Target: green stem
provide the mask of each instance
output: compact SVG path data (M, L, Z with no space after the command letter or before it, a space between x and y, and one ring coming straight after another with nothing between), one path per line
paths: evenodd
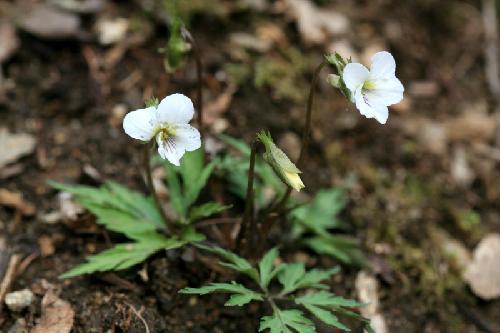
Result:
M253 248L257 229L256 223L253 215L254 211L254 187L253 189L255 174L256 151L257 149L258 141L254 141L251 146L251 150L247 183L247 190L245 204L245 208L244 215L239 234L238 233L236 248L240 248L242 240L247 237L247 249ZM250 236L248 237L248 233L248 229L250 229Z
M299 157L296 164L299 169L301 168L304 162L309 143L312 124L312 114L315 89L321 71L328 62L324 61L315 69L310 87L308 99L306 107L306 119L302 136L302 142ZM271 207L265 215L264 221L265 222L261 229L261 238L268 234L268 233L274 225L278 218L280 212L284 209L292 191L292 187L288 187L287 190L281 199Z
M150 160L150 153L151 147L148 143L145 146L143 158L143 166L146 173L147 186L154 199L155 204L161 216L165 223L165 226L168 231L172 233L176 231L175 225L173 223L167 216L165 211L162 205L158 194L154 186L152 175L152 170Z

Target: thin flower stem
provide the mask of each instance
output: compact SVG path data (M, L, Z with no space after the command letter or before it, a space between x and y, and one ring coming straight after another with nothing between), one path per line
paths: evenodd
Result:
M302 136L302 142L299 157L296 164L299 169L301 168L305 160L310 138L312 119L312 114L315 89L321 70L327 65L327 61L323 61L315 70L313 76L310 87L306 109L306 119ZM262 240L265 235L267 235L278 219L279 213L283 211L290 196L292 191L292 187L288 187L285 193L281 199L269 209L264 219L265 222L262 227L260 233Z
M253 215L254 207L254 191L253 189L255 173L256 151L257 149L258 141L253 141L251 148L248 176L244 215L240 231L237 238L236 248L239 249L244 238L247 238L247 249L251 249L254 245L255 237L257 230L256 222ZM248 233L248 229L250 229L250 234Z
M166 213L162 205L158 194L154 186L152 175L151 165L150 160L150 154L151 146L148 144L145 146L143 158L143 166L146 173L147 186L154 199L157 208L161 216L165 223L166 228L168 232L173 233L176 231L174 225L171 220L167 217Z
M202 138L204 133L204 127L203 96L203 66L199 47L191 33L185 28L182 28L182 34L186 40L190 43L192 47L192 51L196 66L197 84L196 107L198 111L198 115L197 120L200 133Z

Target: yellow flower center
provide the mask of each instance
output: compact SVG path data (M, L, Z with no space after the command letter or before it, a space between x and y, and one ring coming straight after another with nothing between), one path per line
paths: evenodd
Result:
M373 90L377 87L376 86L374 82L369 80L366 80L363 85L362 89L365 90Z
M174 128L173 126L166 124L168 125L162 125L158 130L158 134L156 135L160 136L161 140L164 141L168 140L170 137L175 136L176 132L175 126Z

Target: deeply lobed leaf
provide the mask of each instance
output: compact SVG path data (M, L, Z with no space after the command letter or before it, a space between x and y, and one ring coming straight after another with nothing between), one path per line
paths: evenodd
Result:
M302 311L294 309L292 310L279 310L276 306L273 310L273 316L266 316L262 317L259 328L259 332L269 329L269 333L291 333L295 332L300 333L315 333L316 331L314 324L312 321L305 317Z
M226 260L225 262L220 262L220 264L231 269L236 271L247 275L259 284L259 275L257 270L245 259L231 252L216 246L206 246L201 244L197 244L196 246L206 251L217 255L222 258Z
M60 276L60 278L68 278L80 275L112 270L120 270L128 268L145 260L154 253L162 249L172 249L184 245L187 241L172 238L168 238L156 233L152 233L148 235L144 233L144 239L137 243L119 244L112 248L87 258L87 262L76 267Z
M98 188L80 185L69 185L52 182L48 182L51 186L60 190L73 194L78 202L96 216L96 222L104 226L109 230L123 234L129 238L136 240L141 238L141 234L148 233L164 228L164 223L152 199L113 182L109 182Z
M232 283L212 283L208 285L198 288L185 288L180 290L179 293L188 294L194 294L203 295L211 293L228 293L232 294L230 298L225 305L228 306L241 306L246 304L254 300L259 301L263 300L263 295L247 288L240 284L238 284L233 281Z
M279 253L277 248L273 248L267 252L259 262L260 286L265 290L266 290L270 282L281 269L281 267L274 267L273 264L276 258L278 257Z

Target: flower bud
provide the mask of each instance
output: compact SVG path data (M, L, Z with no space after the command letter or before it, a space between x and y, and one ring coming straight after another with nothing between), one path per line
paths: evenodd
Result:
M263 131L257 134L258 140L264 145L266 150L263 155L264 159L273 169L280 179L294 189L298 191L305 187L299 175L301 172L290 160L282 150L275 145L270 134Z
M329 74L327 78L327 82L332 85L332 86L336 88L340 88L341 87L341 83L340 80L341 80L340 76L333 74Z
M158 98L153 96L153 97L148 98L145 102L145 106L148 107L158 107L159 103L159 99Z

